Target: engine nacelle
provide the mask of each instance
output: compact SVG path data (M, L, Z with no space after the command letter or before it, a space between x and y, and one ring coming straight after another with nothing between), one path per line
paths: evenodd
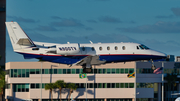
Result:
M56 46L57 52L57 54L64 55L70 55L77 54L80 50L79 45L77 44L63 44L65 45Z

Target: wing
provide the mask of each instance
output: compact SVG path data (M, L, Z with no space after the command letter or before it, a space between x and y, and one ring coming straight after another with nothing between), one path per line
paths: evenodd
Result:
M99 60L99 56L97 55L93 56L89 55L91 56L88 56L75 63L70 66L72 66L79 65L77 66L87 64L92 65L96 65L105 63L107 61L103 61Z

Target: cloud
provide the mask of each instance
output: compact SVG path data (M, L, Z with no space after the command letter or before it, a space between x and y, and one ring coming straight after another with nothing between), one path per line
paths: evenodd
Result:
M87 0L90 1L111 1L109 0Z
M77 36L67 35L63 37L55 37L52 39L57 40L58 40L59 43L64 43L68 42L73 43L91 43L88 41L92 41L94 43L102 42L103 43L112 43L116 42L114 43L126 42L130 42L143 44L154 50L155 50L166 53L167 54L172 54L177 52L178 50L179 52L180 47L180 43L174 41L170 41L162 42L158 40L153 39L149 39L144 41L137 40L129 37L125 35L117 34L112 34L102 35L95 33L94 34L85 36ZM59 40L60 39L62 40Z
M112 17L108 16L102 16L97 19L102 22L113 23L122 23L122 21L117 18Z
M117 30L119 30L123 32L127 32L138 33L180 33L180 22L158 22L152 25L144 25L135 27L123 28L117 28Z
M94 43L102 42L103 43L107 43L122 42L140 42L136 40L124 35L118 34L114 34L102 35L95 33L90 35L84 36L79 36L67 35L63 37L59 38L61 37L54 37L55 40L62 39L58 41L61 43L66 43L67 41L73 43L89 43L89 39L90 40Z
M40 33L34 32L33 33L29 33L28 35L33 41L42 42L56 43L58 43L59 39L58 38L56 39L51 37L51 33L45 35ZM60 39L61 39L61 38L60 37Z
M81 22L75 19L71 18L69 19L63 19L59 22L54 22L50 23L50 25L60 27L78 27L85 26L81 23L79 23Z
M176 8L171 8L171 10L176 16L180 16L180 8L178 7Z
M131 24L135 24L137 22L133 21L130 21Z
M111 1L109 0L94 0L97 1Z
M33 23L40 22L33 19L26 18L14 16L7 16L7 18L11 19L9 20L20 22Z
M112 34L102 35L95 33L91 35L85 36L79 36L67 35L63 37L50 37L51 35L46 36L42 34L36 33L34 33L29 34L29 35L32 40L35 40L41 42L46 42L57 43L61 44L69 42L72 43L91 43L89 42L90 40L94 43L100 42L105 43L112 43L117 42L115 43L126 42L133 42L143 44L154 50L159 50L157 51L163 52L169 55L170 54L172 55L179 54L180 44L180 43L179 43L175 41L170 41L162 42L158 40L153 39L149 39L144 41L140 41L129 37L125 35L117 34ZM12 47L10 43L10 40L7 40L7 55L8 53L6 60L7 58L7 62L12 61L31 61L33 60L27 60L23 59L22 55L17 55L19 54L14 53ZM36 60L35 60L34 61L38 61ZM15 57L12 57L13 56Z
M57 29L51 26L40 26L42 25L38 26L38 27L34 29L41 31L57 31Z
M73 30L68 31L71 33L77 33Z
M93 20L85 20L88 22L93 23L97 23L97 21Z
M51 18L56 20L61 19L63 18L56 16L51 16Z
M163 52L167 54L171 54L171 55L176 52L179 51L180 47L180 43L173 41L169 41L163 42L153 39L148 39L144 41L143 44L147 45L149 47L154 50L157 50Z
M88 28L86 28L84 29L89 31L94 29L90 27L86 27Z
M167 16L159 15L154 18L163 19L169 18L168 19L175 17L172 15Z

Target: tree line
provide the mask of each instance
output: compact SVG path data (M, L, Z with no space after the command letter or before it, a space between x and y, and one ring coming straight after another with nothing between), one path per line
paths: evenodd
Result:
M51 101L53 101L53 97L52 93L53 89L57 89L58 87L60 94L59 92L60 96L59 94L60 98L59 97L60 100L61 101L61 97L62 99L61 94L63 88L68 88L69 90L68 101L70 101L70 97L73 92L73 90L76 90L77 89L77 85L76 85L73 83L65 83L64 80L58 80L54 83L49 83L45 85L45 90L49 90L50 92L51 97Z
M2 101L4 92L5 84L5 74L6 74L4 69L0 67L0 101ZM1 55L0 58L1 60Z

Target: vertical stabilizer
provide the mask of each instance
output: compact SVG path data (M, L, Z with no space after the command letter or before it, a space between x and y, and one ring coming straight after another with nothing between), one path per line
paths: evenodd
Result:
M6 22L5 21L6 25L9 35L10 39L14 50L17 50L22 49L28 46L28 47L31 46L35 46L31 39L30 39L22 29L17 22Z

